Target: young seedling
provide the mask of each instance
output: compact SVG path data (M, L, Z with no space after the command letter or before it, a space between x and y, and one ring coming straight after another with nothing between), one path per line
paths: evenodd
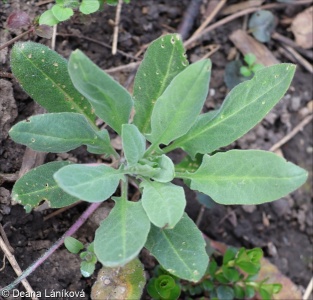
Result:
M77 10L81 13L85 15L91 14L98 11L103 7L104 3L111 5L117 5L118 1L119 0L62 0L56 0L56 4L53 5L52 8L46 11L40 16L39 20L39 24L44 24L52 26L64 21L68 20L74 15L74 11ZM129 3L131 0L124 0L125 3Z
M266 283L268 279L261 281L256 281L261 265L261 260L263 256L263 252L260 248L256 248L249 250L242 248L238 249L229 247L222 258L222 263L219 267L215 259L211 260L203 278L198 283L190 283L183 281L169 273L159 266L154 271L154 276L149 281L147 285L147 290L150 296L156 300L165 300L167 299L174 300L179 298L181 291L183 291L188 299L193 299L192 297L203 294L210 299L222 300L243 299L248 299L253 298L257 292L263 300L272 299L273 295L279 293L283 285L275 283L271 284Z
M244 76L245 77L250 77L258 71L265 67L261 64L256 63L256 58L254 54L250 53L244 56L244 62L248 65L246 66L241 66L240 69L240 74Z
M81 199L88 202L101 202L111 198L116 205L95 232L94 251L98 259L105 267L121 269L137 257L143 247L149 250L167 272L179 278L194 282L200 281L206 271L209 260L201 232L184 211L186 204L184 189L172 182L174 178L182 178L190 188L208 195L216 202L227 205L242 204L261 204L283 197L303 184L307 178L307 171L270 152L257 150L232 150L220 153L220 148L228 145L246 133L258 123L282 97L287 90L294 74L295 66L290 64L281 64L259 70L252 79L237 86L229 93L219 109L205 113L200 113L208 92L212 63L207 59L188 65L182 42L176 33L160 37L149 46L136 75L133 96L77 49L72 53L68 62L53 51L42 45L30 42L15 44L11 56L12 72L29 95L50 113L31 117L15 125L9 132L12 139L37 151L60 153L85 145L88 152L113 157L115 167L104 164L75 164L67 162L51 162L30 171L17 181L11 196L29 211L44 199L53 207L66 206ZM119 154L110 143L110 136L106 129L100 129L94 124L97 116L121 137L123 149ZM128 179L138 182L141 195L140 201L128 201ZM178 147L186 152L186 157L176 166L167 154ZM136 110L133 122L129 121L132 108ZM120 184L119 196L114 195Z

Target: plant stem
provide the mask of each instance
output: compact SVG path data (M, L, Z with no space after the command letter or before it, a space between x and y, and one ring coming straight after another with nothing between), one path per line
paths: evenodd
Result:
M25 278L33 272L46 260L52 255L54 251L58 249L63 243L65 238L74 234L92 214L102 203L103 202L98 202L90 205L82 215L76 221L62 236L62 237L53 244L48 251L47 251L36 261L30 266L15 280L12 283L5 287L0 289L0 294L1 296L1 292L11 290Z
M0 46L0 50L1 50L9 46L15 42L16 41L20 39L24 36L32 32L33 32L33 30L35 29L31 28L21 34L12 39L5 43Z
M175 178L179 178L184 179L184 178L188 179L189 178L187 173L185 172L175 172Z
M162 149L163 152L166 153L167 153L179 147L177 146L176 145L174 141L173 143L169 145Z
M125 180L121 180L121 198L126 199L127 199L128 193L128 178L127 176L123 176L125 177Z

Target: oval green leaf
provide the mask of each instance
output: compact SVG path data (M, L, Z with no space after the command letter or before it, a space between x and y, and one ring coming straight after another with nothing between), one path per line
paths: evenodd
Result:
M27 211L37 206L44 200L48 202L51 208L56 208L65 207L80 200L66 193L58 186L53 177L53 174L63 167L70 164L67 162L51 162L46 164L45 164L31 170L18 180L16 182L13 188L12 193L12 199L20 203L24 206Z
M184 47L180 37L178 34L168 34L157 39L150 44L139 67L138 71L135 78L133 95L136 113L134 119L134 123L144 135L151 132L151 116L154 105L156 101L163 93L174 77L184 69L188 65L188 61L186 60Z
M121 130L122 124L128 123L129 118L133 103L132 98L128 91L91 61L91 60L78 49L71 54L68 68L70 76L74 85L80 93L81 93L86 97L93 107L97 116L98 116L117 132L121 135Z
M149 135L149 140L155 144L167 144L183 135L191 128L202 108L207 96L211 71L211 64L210 60L202 60L189 66L174 78L161 96L157 100L153 109L151 120L151 135Z
M259 70L251 80L243 82L235 87L227 96L219 110L212 113L208 113L200 115L196 122L186 135L175 141L171 147L172 149L180 147L187 152L193 157L198 153L206 154L228 145L246 133L262 120L279 101L283 96L289 87L295 72L295 66L291 64L279 64Z
M147 242L145 246L150 252L159 262L166 271L182 279L187 279L185 280L196 282L200 280L204 274L208 266L209 258L205 250L205 243L201 233L197 227L189 217L185 214L173 229L161 229L152 225Z
M142 158L146 148L146 141L144 137L140 132L136 126L132 124L123 124L122 127L122 141L123 149L128 165L131 166L135 164Z
M79 7L79 11L84 14L90 14L96 12L100 7L100 2L97 0L83 0L80 5Z
M101 222L100 226L96 231L94 244L95 252L99 261L105 266L110 267L123 266L137 256L145 244L150 228L150 222L142 206L141 202L131 202L121 198L114 198L115 202L115 205L107 218Z
M124 177L119 171L104 165L93 166L73 164L63 168L54 174L54 177L57 183L64 191L73 196L89 202L100 202L109 198L115 191L120 180Z
M74 13L72 9L71 8L63 7L60 5L55 4L51 9L52 12L56 19L61 22L62 21L68 20Z
M308 173L303 169L270 152L258 150L233 150L223 153L218 153L212 156L204 155L202 164L196 172L185 174L187 178L191 180L190 188L197 190L210 196L215 201L221 204L228 205L242 204L244 205L259 204L276 200L285 196L299 187L307 180Z
M67 61L57 53L46 46L32 42L19 42L14 45L11 54L11 65L12 71L15 77L19 82L24 90L37 102L49 112L75 112L84 114L92 124L95 118L94 114L89 103L75 88L72 83L67 70Z
M115 150L111 147L108 135L108 133L102 138L103 133L94 130L84 115L73 113L63 112L65 113L56 113L37 115L18 123L12 127L9 133L12 139L16 142L27 146L36 151L51 152L57 153L64 152L74 149L82 145L89 145L94 148L98 147L98 151L108 151L103 153L111 154Z
M155 226L162 228L174 228L181 218L182 218L186 204L185 194L183 188L175 185L171 183L162 183L155 181L143 181L140 186L143 188L142 199L142 205L150 220Z

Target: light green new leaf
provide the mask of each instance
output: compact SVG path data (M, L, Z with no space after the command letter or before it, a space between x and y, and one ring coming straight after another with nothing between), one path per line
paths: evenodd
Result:
M158 156L154 158L154 162L156 162L158 167L158 168L161 169L150 177L156 181L165 183L170 181L173 180L175 172L174 164L170 158L164 154L160 155L162 156Z
M62 21L68 20L74 13L72 9L71 8L63 7L60 5L54 5L51 9L52 12L56 19L61 22Z
M136 257L145 244L150 228L150 222L142 206L141 202L131 202L121 198L113 198L115 205L107 218L101 222L100 227L96 230L95 239L95 253L99 261L105 266L111 267L122 266L124 265Z
M53 26L59 23L59 21L54 15L51 9L49 9L42 14L39 19L39 25L44 25Z
M232 150L224 153L218 153L212 156L204 155L202 164L196 172L192 173L182 173L182 178L187 178L191 180L191 188L197 190L210 196L216 202L226 205L241 204L245 205L258 204L272 201L281 198L301 186L307 180L307 172L303 169L270 152L258 150Z
M180 36L176 34L169 34L159 38L152 42L148 48L140 65L135 78L133 95L136 113L134 119L134 123L139 129L144 134L150 133L151 129L151 123L150 125L152 111L155 103L175 76L183 70L188 64L185 55L185 51Z
M53 178L53 174L61 168L70 164L67 162L51 162L46 164L45 164L31 170L18 180L16 182L13 188L12 193L12 199L22 204L28 213L33 207L38 206L43 199L48 202L51 208L58 208L67 206L80 200L68 194L63 191L57 184Z
M114 153L114 149L111 147L109 139L104 139L99 135L100 131L95 131L84 115L73 113L63 112L65 113L56 113L37 115L18 123L12 127L9 133L11 137L14 141L25 145L36 151L51 152L57 153L64 152L74 149L82 145L91 145L91 150L106 151L104 153L110 154ZM108 133L105 134L108 138Z
M37 102L49 112L74 112L84 114L92 124L95 116L88 101L75 89L72 83L67 70L67 61L54 51L44 45L32 42L19 42L14 45L11 54L11 68L14 75L21 85L24 90Z
M143 188L142 199L142 203L143 207L147 214L151 222L156 226L164 229L170 228L170 229L174 228L183 215L186 204L185 194L183 188L179 186L175 185L171 183L162 183L155 181L150 181L146 180L141 183L140 187Z
M189 217L185 213L182 218L173 229L161 229L152 225L147 242L145 246L158 261L165 270L178 277L190 281L197 282L202 278L208 265L209 259L205 249L205 243L201 233L197 227Z
M295 66L290 64L279 64L259 70L251 80L243 82L235 87L227 96L220 109L213 115L212 113L199 116L197 121L186 135L175 141L170 148L181 147L193 157L198 153L206 154L228 145L246 133L251 129L265 117L273 107L277 104L289 87L295 71Z
M158 99L153 110L151 120L151 126L152 130L148 140L155 144L167 144L183 135L191 128L202 108L207 96L211 71L211 64L210 60L202 60L189 66L175 77L165 91Z
M119 182L123 177L120 171L104 165L93 166L73 164L60 169L60 170L53 175L58 185L67 193L83 200L90 202L100 202L109 198L115 191Z
M141 134L136 126L132 124L123 124L122 127L122 143L125 156L126 159L129 165L131 166L135 164L142 158L146 148L146 141L143 135Z
M79 7L79 11L84 14L90 14L96 12L100 7L100 2L97 0L82 0L81 5Z
M132 98L128 91L91 61L88 57L78 50L76 50L70 55L68 70L73 83L77 90L85 96L94 108L96 114L112 128L118 133L121 134L121 125L129 122L128 121L133 103Z

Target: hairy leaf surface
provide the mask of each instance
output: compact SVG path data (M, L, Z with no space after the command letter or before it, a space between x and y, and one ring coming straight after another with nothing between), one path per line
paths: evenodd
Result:
M195 282L199 281L204 274L208 265L209 258L205 250L205 243L201 233L197 227L189 217L185 214L173 229L162 229L152 225L147 242L145 246L156 259L158 260L162 267L172 274L180 278Z
M88 101L76 90L72 83L67 70L67 61L61 56L44 45L32 42L19 42L14 45L11 54L11 65L12 71L15 77L19 82L23 89L37 102L49 112L75 112L83 114L93 123L95 116Z
M100 202L109 198L115 191L120 180L124 177L119 171L110 167L103 165L93 166L73 164L63 168L54 174L54 177L59 186L67 193L83 200L90 202Z
M207 96L211 71L211 64L210 60L202 60L189 66L174 78L161 96L157 100L152 113L151 122L151 135L147 137L154 144L167 144L183 135L191 128L202 108Z
M142 206L141 202L131 202L121 198L113 198L115 205L107 218L101 222L100 227L96 230L95 239L95 252L100 262L104 265L110 267L122 266L130 261L137 256L145 244L150 228L150 222Z
M157 227L169 229L174 228L179 221L183 215L186 204L185 194L183 188L179 186L175 185L171 183L162 183L155 181L151 181L145 180L139 186L143 188L142 199L142 204L151 222Z
M122 127L122 141L125 157L127 161L130 166L135 164L142 158L146 148L146 141L143 135L141 134L136 126L132 124L123 124Z
M270 152L258 150L232 150L224 153L218 153L212 156L204 155L202 164L196 172L192 173L187 173L185 177L191 180L191 188L197 190L210 196L215 201L225 205L242 204L246 205L259 204L272 201L280 198L290 193L302 185L307 180L307 172L303 169Z
M70 57L68 69L70 76L75 87L80 92L86 97L93 107L97 116L98 116L118 133L121 134L121 125L129 122L128 121L133 103L132 98L128 91L91 61L90 59L79 50L75 50Z
M150 121L153 108L156 101L162 94L173 78L185 68L188 64L184 53L185 51L180 36L176 34L168 34L157 39L151 43L147 50L141 63L135 78L133 95L135 103L135 107L136 113L134 119L134 123L139 129L144 134L150 133L151 129Z
M64 112L65 113L56 113L37 115L18 123L12 127L9 133L12 139L16 142L27 146L36 151L51 152L57 153L69 151L83 145L91 146L90 152L97 153L105 153L110 154L114 153L114 149L111 147L108 133L105 134L95 130L87 120L85 116L81 114Z
M193 158L196 153L206 154L228 145L246 133L262 120L279 101L287 90L293 77L295 70L295 66L290 64L279 64L259 70L251 80L242 83L238 85L228 94L221 107L217 112L200 115L195 123L188 133L177 140L173 144L171 148L180 147L190 154Z
M66 193L58 186L53 177L53 174L61 168L65 166L69 165L69 162L61 162L51 162L40 166L31 170L18 180L16 182L13 188L12 193L12 199L22 204L28 212L33 208L39 205L42 200L48 201L50 208L58 208L67 206L80 200Z

